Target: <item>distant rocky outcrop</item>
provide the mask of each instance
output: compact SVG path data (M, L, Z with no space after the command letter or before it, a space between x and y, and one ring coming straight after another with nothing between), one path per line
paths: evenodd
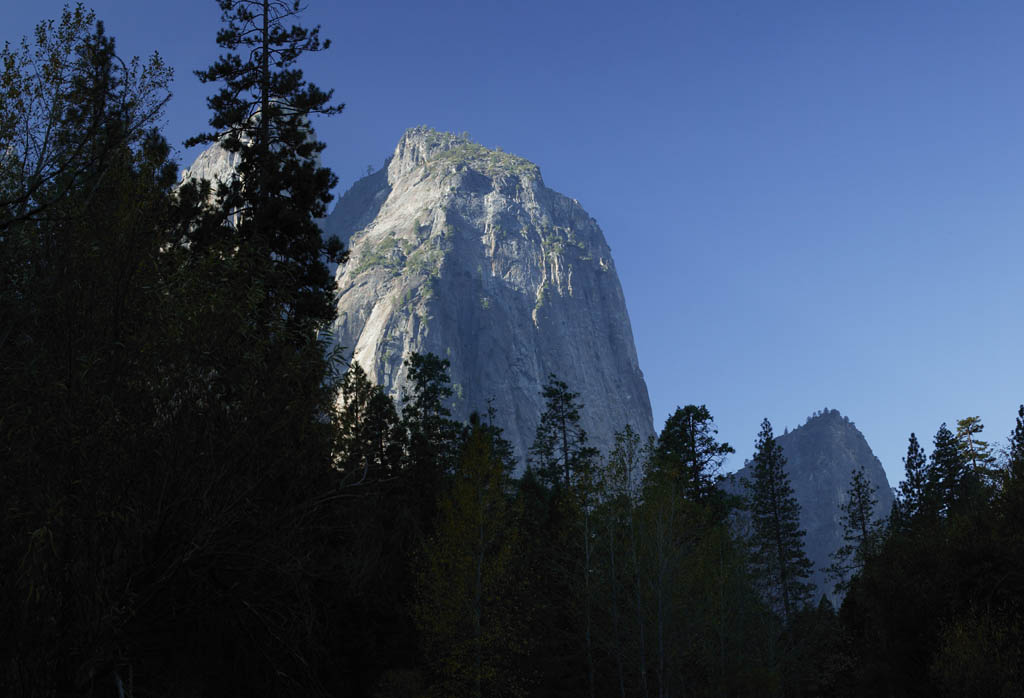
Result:
M349 261L337 271L338 311L335 339L389 393L399 399L407 381L403 362L412 352L431 352L450 361L456 418L493 406L499 424L524 460L544 405L539 392L548 375L555 374L579 394L585 406L582 423L597 446L607 449L612 433L630 423L643 437L654 433L649 399L637 357L622 291L603 232L577 201L546 188L536 165L522 158L476 144L467 138L420 127L405 132L385 168L354 183L327 219L325 232L338 235L350 250Z
M181 172L181 181L192 180L208 180L215 185L219 182L227 183L234 177L236 168L240 162L241 156L236 152L229 152L218 143L214 143L201 152L190 167Z
M831 565L830 555L843 543L840 505L847 501L847 490L853 470L863 466L868 480L877 490L875 494L878 501L874 514L880 519L888 516L894 500L884 469L862 434L851 421L836 410L825 409L808 418L805 424L791 431L776 435L776 441L781 447L787 462L786 467L795 495L801 507L801 526L807 533L805 540L806 553L816 568L812 580L817 586L817 596L827 592L831 599L834 582L826 581L822 569ZM752 476L751 464L748 460L746 465L732 476L733 483L729 488L741 492L740 482Z

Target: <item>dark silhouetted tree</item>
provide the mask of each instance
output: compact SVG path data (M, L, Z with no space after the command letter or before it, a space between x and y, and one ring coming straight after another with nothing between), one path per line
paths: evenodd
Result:
M891 522L894 527L902 529L912 526L914 521L919 520L929 509L929 474L927 458L914 433L910 434L907 453L903 460L905 469L904 478L899 486Z
M568 385L551 374L541 392L545 405L530 453L529 464L536 472L539 479L550 487L558 487L567 492L583 478L589 478L587 471L592 468L596 450L589 446L586 433L580 422L580 414L582 407L579 402L579 394L570 391Z
M957 438L943 422L934 438L934 447L930 460L928 487L934 499L938 512L947 517L962 498L969 473L968 465L961 452Z
M655 465L672 473L678 480L681 494L693 501L702 501L716 491L714 481L727 455L736 451L727 443L718 443L717 432L713 419L706 406L688 405L677 409L667 420L657 442L655 454Z
M753 460L753 478L749 485L749 503L754 537L753 542L756 563L763 578L770 605L788 625L795 613L809 602L815 586L807 581L813 568L804 550L803 539L806 533L800 527L800 509L784 466L786 461L781 448L774 439L770 422L766 418L762 423Z
M208 101L213 131L193 138L187 143L214 143L239 156L236 179L217 186L215 214L193 229L189 241L193 250L215 245L220 253L238 255L262 290L264 315L285 318L287 330L297 341L309 341L333 316L333 287L327 264L344 259L339 239L324 240L316 220L324 216L337 177L318 161L324 145L311 135L310 116L339 114L343 105L330 105L332 93L307 82L296 63L305 54L327 48L329 41L320 42L318 26L310 30L295 23L303 8L300 3L282 0L219 0L223 25L217 36L217 44L226 51L211 67L196 72L202 82L224 84Z
M523 677L518 674L519 661L526 645L524 619L517 605L521 591L521 575L514 570L516 543L514 514L507 500L506 466L493 452L494 435L473 414L468 437L455 470L452 488L442 496L435 532L424 547L424 560L420 571L416 617L423 636L426 657L437 682L435 688L440 696L514 696L522 694Z
M843 543L831 556L834 562L827 570L830 578L835 580L835 593L845 595L851 577L859 573L870 558L877 554L880 545L884 523L875 517L876 498L874 494L878 489L867 480L863 466L851 473L851 479L846 492L847 498L840 506L840 523L843 528Z

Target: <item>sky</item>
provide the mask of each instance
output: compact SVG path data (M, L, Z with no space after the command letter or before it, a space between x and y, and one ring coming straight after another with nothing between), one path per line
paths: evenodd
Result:
M763 417L782 433L824 407L838 409L857 424L895 485L902 477L908 435L915 431L928 452L939 424L978 414L990 440L1005 441L1024 396L1024 81L1024 5L1019 2L871 1L675 2L378 0L358 4L310 0L304 23L320 24L332 47L303 61L306 76L347 105L341 115L313 124L327 146L323 161L340 176L338 194L389 156L405 129L422 124L471 136L537 163L548 186L578 200L601 226L615 258L658 430L678 405L707 404L723 438L737 449L726 469L737 469L750 454ZM99 0L91 4L124 55L159 54L177 71L163 129L184 166L198 153L180 144L207 127L209 89L192 75L215 60L219 11L214 0L163 2ZM62 2L4 0L1 40L16 41L40 20L59 16Z

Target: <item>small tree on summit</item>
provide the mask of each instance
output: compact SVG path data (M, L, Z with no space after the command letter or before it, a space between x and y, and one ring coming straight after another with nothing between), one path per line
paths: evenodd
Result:
M753 544L756 563L764 578L768 600L773 609L780 613L784 622L788 625L794 614L809 602L815 586L807 581L812 572L812 565L804 550L803 538L807 533L800 528L799 517L800 509L784 467L786 461L781 448L774 439L770 422L765 418L758 437L753 463L753 481L748 484L751 519L755 537Z

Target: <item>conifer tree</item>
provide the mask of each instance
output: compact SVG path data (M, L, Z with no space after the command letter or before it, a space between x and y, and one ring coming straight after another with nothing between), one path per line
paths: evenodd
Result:
M494 454L494 433L482 424L477 414L473 414L469 434L455 470L452 488L442 497L435 533L424 546L424 565L418 576L420 591L415 614L425 640L425 651L438 684L437 689L446 696L512 696L520 694L522 677L517 675L516 662L525 646L524 629L516 605L520 575L513 573L515 542L513 515L506 497L505 466Z
M930 461L928 486L940 514L948 515L963 495L965 480L968 474L968 469L956 437L943 422L934 438L934 447Z
M538 480L552 490L551 504L555 516L562 516L573 534L562 551L565 566L555 574L564 575L565 589L581 605L580 620L589 691L592 698L596 689L596 670L594 652L593 573L594 539L592 532L592 515L596 505L599 481L595 466L598 451L589 445L586 432L580 423L580 414L583 407L578 401L579 395L571 391L566 383L551 374L541 393L546 403L530 452L530 469L535 470Z
M450 362L431 353L422 354L414 353L405 362L411 389L402 392L402 421L407 434L408 443L403 476L407 494L412 500L418 528L421 534L429 532L436 518L435 507L440 498L445 477L453 471L463 433L461 425L451 419L450 400L453 394L449 374Z
M878 489L870 484L866 477L864 467L852 471L846 501L840 505L840 522L843 528L843 544L831 556L834 562L827 570L830 577L836 581L834 593L841 594L848 590L850 578L860 572L868 561L876 552L881 541L882 522L876 519L874 512L877 500L874 494Z
M298 0L218 0L224 25L217 35L217 44L227 51L210 68L196 72L202 83L221 82L224 86L207 101L213 113L210 123L214 130L190 139L187 144L217 143L230 152L239 153L238 179L218 185L215 214L193 228L189 246L197 252L213 244L223 253L238 254L264 293L263 321L277 316L286 320L288 333L297 341L307 342L334 316L332 283L326 262L340 262L344 257L337 237L324 241L315 219L323 218L337 177L319 163L318 156L325 146L311 137L310 116L339 114L344 105L331 105L332 93L307 82L295 64L304 54L328 48L329 41L320 42L318 26L310 30L294 23L303 8Z
M637 517L639 502L639 483L648 453L641 443L641 438L629 424L624 429L615 433L613 446L602 474L601 485L602 510L601 519L604 525L607 572L607 584L609 591L609 610L611 618L611 645L616 664L616 674L620 695L625 694L627 666L627 628L635 626L640 683L646 687L646 633L643 611L641 581L638 571Z
M689 405L677 409L666 421L657 443L655 465L672 472L679 485L680 492L691 501L703 501L715 491L714 479L727 455L736 451L727 443L718 443L717 432L713 419L706 406Z
M803 539L806 533L799 526L800 509L785 469L785 458L781 448L774 439L770 422L764 419L757 441L753 464L753 480L748 485L751 517L754 534L753 545L758 567L766 587L769 603L788 625L795 613L807 604L815 587L807 581L813 568L804 550Z
M405 432L391 398L385 394L381 386L371 383L360 365L353 361L342 379L340 388L341 404L338 417L339 441L336 467L345 475L346 484L362 484L395 477L400 469L406 446Z
M957 421L956 437L962 458L974 474L984 480L993 478L992 468L996 460L989 442L977 438L985 429L978 415L961 419Z
M1015 522L1024 521L1024 405L1020 405L1014 428L1010 434L1005 452L1006 459L1003 474L1003 489L1001 498L1005 516L1010 521Z
M1008 477L1013 480L1024 484L1024 404L1019 407L1014 429L1010 434L1007 452L1007 465Z
M529 465L536 470L539 479L549 486L568 490L584 478L589 479L588 473L597 454L596 450L589 446L586 433L580 422L581 405L578 400L580 394L570 391L568 385L551 373L541 392L545 405L530 452Z
M907 454L904 458L905 473L903 481L899 485L897 500L894 509L893 523L899 527L906 527L919 518L927 509L927 505L929 474L927 458L914 433L910 433Z

